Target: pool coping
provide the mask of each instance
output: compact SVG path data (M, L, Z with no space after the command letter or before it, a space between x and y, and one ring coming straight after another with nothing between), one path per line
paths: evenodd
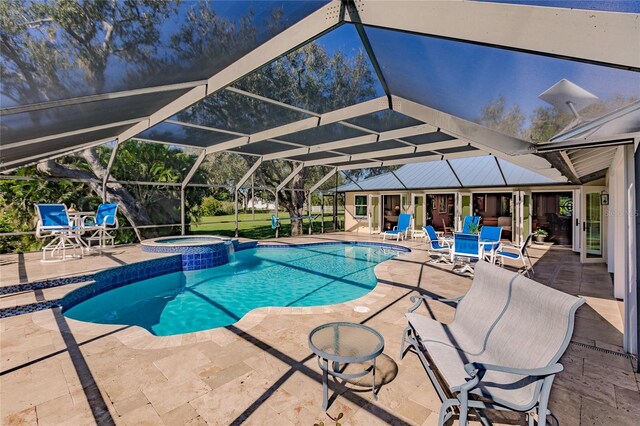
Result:
M336 304L305 307L263 307L255 308L248 312L237 322L228 326L205 330L169 336L155 336L141 326L117 324L103 324L80 321L65 317L69 327L73 334L83 335L89 338L115 332L115 336L124 345L133 349L154 349L176 347L204 341L212 341L222 346L229 344L234 338L233 333L226 328L231 327L247 332L258 325L269 315L306 315L349 312L360 306L369 307L388 295L391 290L393 280L389 271L389 265L395 260L411 253L411 249L402 245L373 242L342 241L340 242L284 243L258 243L256 247L269 248L289 248L305 246L332 245L359 245L382 246L396 249L401 253L397 256L377 264L374 268L374 273L377 279L376 284L371 291L359 298L346 302ZM31 314L33 322L41 327L51 330L58 330L57 320L49 313L50 309L45 309ZM63 299L78 291L93 286L96 282L92 282L87 285L67 293ZM100 272L115 270L120 267L106 269ZM150 261L143 261L130 264L135 265ZM51 308L60 308L59 304Z

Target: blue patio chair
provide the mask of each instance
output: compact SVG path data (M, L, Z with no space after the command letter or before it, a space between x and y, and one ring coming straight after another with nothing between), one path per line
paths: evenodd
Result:
M529 234L522 245L518 247L510 243L502 244L495 253L496 259L500 259L500 265L504 267L504 259L518 260L518 259L522 260L524 268L524 272L529 278L529 270L531 271L531 275L535 274L532 263L528 254L527 248L530 244L534 234ZM506 251L506 249L513 250L511 251ZM526 265L528 261L529 266Z
M473 274L474 270L471 263L480 260L481 256L481 251L479 241L479 236L475 234L455 233L452 254L454 265L454 269L455 271L457 264L455 263L462 259L462 268L456 272L462 273L467 272Z
M474 225L478 228L480 221L481 217L479 216L466 216L464 219L463 224L462 233L467 234L471 234L471 226Z
M107 246L107 242L110 241L110 246L114 246L115 238L108 232L119 228L117 216L118 204L111 203L109 204L100 204L95 215L96 216L87 216L83 218L83 230L94 231L92 235L86 239L90 248L93 241L97 241L101 249Z
M481 246L484 256L486 260L493 264L495 263L495 254L497 250L500 246L501 235L502 231L502 227L498 226L483 226L480 231L479 237Z
M424 230L427 237L427 241L430 246L429 252L435 253L439 258L433 259L429 262L435 263L439 262L446 263L451 263L449 259L450 253L450 246L444 240L441 242L436 233L435 229L431 225L427 226L423 226L423 230Z
M407 213L401 213L398 218L398 224L393 230L385 231L383 234L383 240L385 240L387 236L395 237L398 242L401 238L406 239L408 231L411 225L412 215Z
M80 257L83 254L82 245L79 239L80 234L77 228L71 222L69 218L66 205L62 204L47 204L37 203L35 205L38 218L36 229L36 237L41 239L52 238L52 240L42 248L42 262L47 262L62 261L70 257L77 257L76 253L76 249L80 248ZM67 249L73 250L72 255L67 256ZM47 253L49 253L49 257L47 259Z

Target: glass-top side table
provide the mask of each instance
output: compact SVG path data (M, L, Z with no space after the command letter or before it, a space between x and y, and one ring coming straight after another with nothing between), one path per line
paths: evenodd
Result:
M369 327L361 324L346 322L335 322L322 325L311 331L309 335L309 346L313 353L318 356L318 364L323 373L323 411L328 408L328 375L345 379L350 379L362 377L372 371L372 392L376 400L377 398L375 383L376 358L384 351L384 339L380 333ZM372 365L359 372L347 374L340 371L340 364L361 363L370 361ZM332 361L332 368L329 367L329 361Z

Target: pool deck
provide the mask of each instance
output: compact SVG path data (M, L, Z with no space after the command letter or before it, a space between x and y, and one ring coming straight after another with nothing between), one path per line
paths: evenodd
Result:
M82 323L63 317L57 308L0 319L0 424L125 424L173 425L226 424L331 424L340 413L342 425L403 424L436 425L440 402L416 355L409 353L400 361L398 354L410 296L427 293L451 298L466 293L472 280L452 273L450 267L427 264L426 245L418 240L402 242L414 251L376 266L379 285L369 294L352 302L326 307L302 308L262 308L251 312L231 327L170 337L156 337L137 327ZM566 292L585 297L587 304L578 310L573 340L561 361L566 369L555 380L550 405L562 425L640 425L640 376L633 372L638 360L623 354L621 304L612 298L612 281L603 264L580 265L579 256L564 248L534 245L531 251L536 271L535 280ZM385 338L385 350L378 363L381 388L376 402L368 389L354 384L332 386L337 393L326 414L321 408L322 394L320 370L307 345L308 332L320 324L340 320L357 322L376 328ZM0 256L0 288L55 278L88 275L107 268L162 256L154 253L143 253L138 245L116 247L78 260L55 264L40 264L40 253ZM0 309L57 299L87 282L77 283L0 295ZM381 241L381 237L349 233L278 239L282 243L322 241ZM428 305L435 317L442 321L451 321L453 309L436 303ZM522 415L493 417L500 424L523 424ZM365 314L353 311L356 305L370 308Z

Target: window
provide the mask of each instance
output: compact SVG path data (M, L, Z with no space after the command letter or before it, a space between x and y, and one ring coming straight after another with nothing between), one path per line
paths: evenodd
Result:
M367 196L365 195L356 195L355 198L355 216L358 217L363 217L367 216Z

